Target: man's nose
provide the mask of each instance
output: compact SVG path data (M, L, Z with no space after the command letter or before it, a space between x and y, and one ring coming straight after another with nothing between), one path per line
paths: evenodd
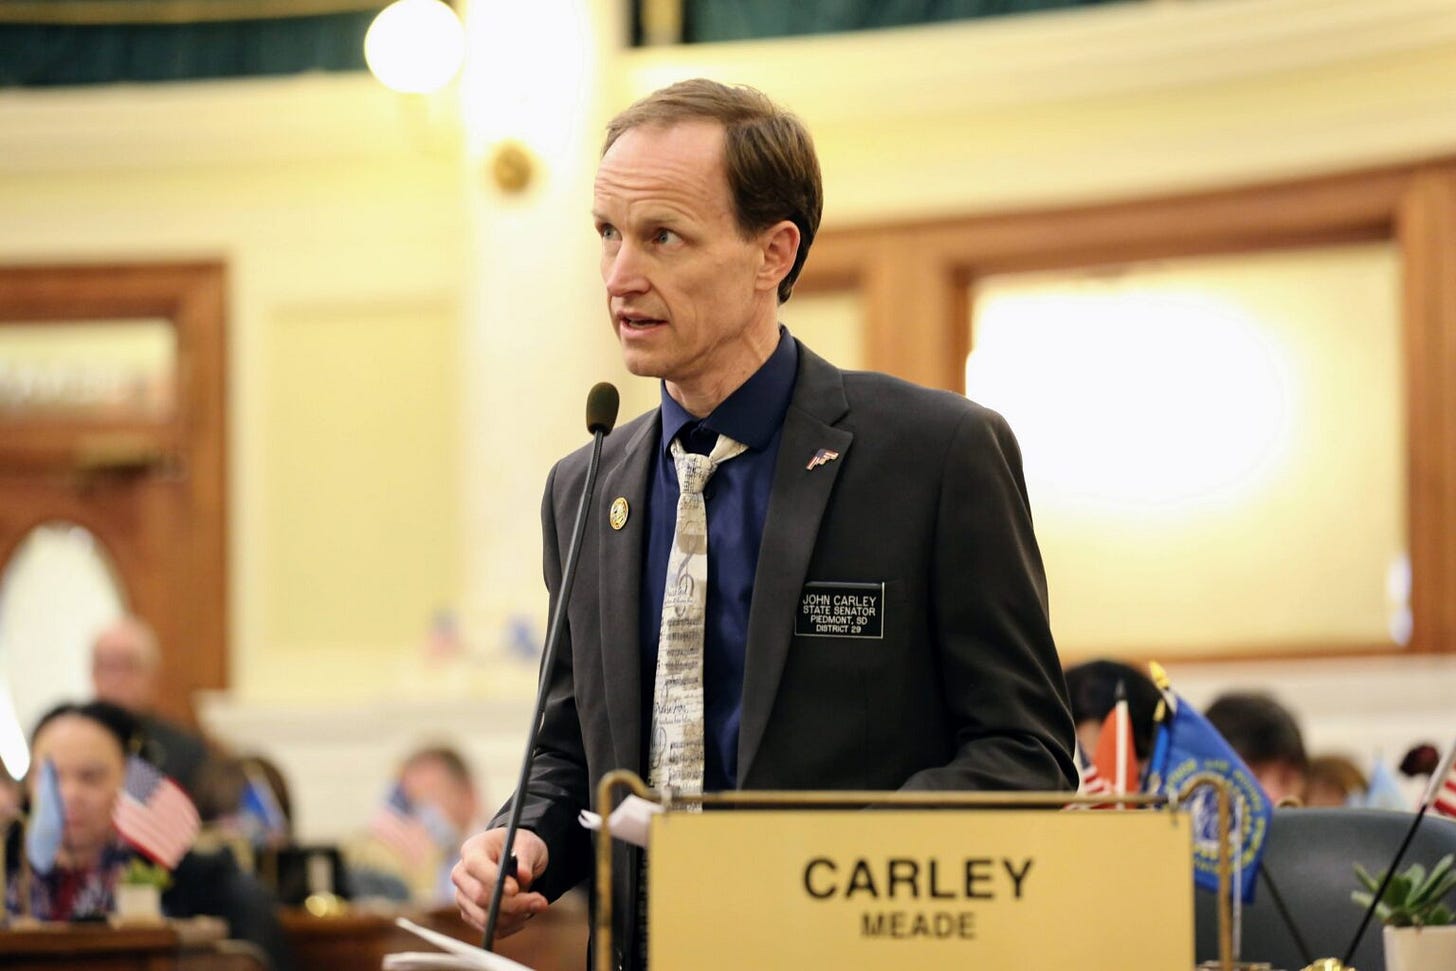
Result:
M614 253L603 258L603 278L609 296L617 297L644 292L648 287L641 256L640 250L624 241Z

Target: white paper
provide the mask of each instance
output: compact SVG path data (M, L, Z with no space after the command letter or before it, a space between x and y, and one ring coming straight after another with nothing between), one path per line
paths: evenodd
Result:
M453 969L459 971L532 971L532 969L506 958L421 926L401 916L395 920L396 925L413 933L449 953L405 952L385 956L383 963L383 971L412 971L416 969Z
M384 956L382 966L383 971L431 971L436 968L445 971L475 971L486 966L476 963L474 959L452 954L436 952L403 952Z
M612 813L609 821L612 838L646 849L648 845L651 818L664 810L660 804L643 799L635 795L629 795ZM599 814L583 809L579 814L579 823L590 831L601 831L601 818Z

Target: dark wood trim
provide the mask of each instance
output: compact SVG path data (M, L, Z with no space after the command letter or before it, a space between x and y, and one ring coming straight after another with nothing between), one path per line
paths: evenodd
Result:
M226 280L223 265L212 261L148 264L0 265L0 323L162 318L176 329L176 406L171 417L117 422L7 419L0 444L0 480L28 501L25 511L14 511L9 526L58 518L60 512L91 529L114 556L133 609L156 627L165 654L161 678L162 714L192 722L190 699L197 690L227 687L226 436ZM0 537L1 565L24 533ZM46 482L63 483L67 488L44 492Z
M1412 577L1413 648L1420 651L1456 652L1456 165L1422 168L1409 181L1400 203L1397 233L1403 264L1404 365L1406 384L1408 491Z
M1090 205L828 229L820 233L805 268L801 285L813 291L860 289L864 295L867 366L925 384L963 392L974 281L987 275L1091 267L1167 258L1243 253L1389 239L1398 246L1402 262L1404 367L1413 627L1411 652L1456 652L1456 159L1437 159L1292 180ZM1232 648L1219 658L1311 656L1290 644ZM1319 654L1346 654L1346 649L1332 645ZM1398 650L1365 646L1354 653Z
M1312 642L1306 643L1285 642L1277 644L1233 643L1224 646L1176 652L1149 653L1144 651L1128 651L1112 644L1099 651L1078 651L1075 656L1063 659L1069 664L1101 657L1116 657L1134 666L1146 667L1147 662L1155 661L1166 667L1179 664L1201 664L1231 662L1279 662L1295 660L1334 659L1388 658L1408 655L1410 650L1391 643L1359 642L1342 643Z

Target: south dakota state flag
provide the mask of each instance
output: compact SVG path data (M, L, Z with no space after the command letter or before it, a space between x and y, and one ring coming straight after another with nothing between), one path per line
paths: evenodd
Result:
M1164 692L1173 713L1158 728L1146 789L1176 798L1191 778L1205 773L1223 778L1231 790L1234 820L1233 859L1239 894L1245 902L1252 900L1259 867L1268 834L1272 808L1266 794L1243 761L1217 731L1199 712L1172 691ZM1195 790L1185 803L1192 818L1195 885L1210 890L1218 890L1219 833L1216 792L1206 785Z

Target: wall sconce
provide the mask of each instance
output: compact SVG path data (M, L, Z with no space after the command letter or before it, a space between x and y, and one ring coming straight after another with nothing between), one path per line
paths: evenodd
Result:
M372 73L390 89L404 93L427 94L436 91L448 84L460 70L465 55L465 35L463 25L453 9L441 0L396 0L378 14L368 29L364 43L365 59Z
M535 157L525 145L518 141L507 139L496 144L492 150L488 162L489 174L495 186L502 192L508 195L520 194L528 188L533 180L536 168Z

